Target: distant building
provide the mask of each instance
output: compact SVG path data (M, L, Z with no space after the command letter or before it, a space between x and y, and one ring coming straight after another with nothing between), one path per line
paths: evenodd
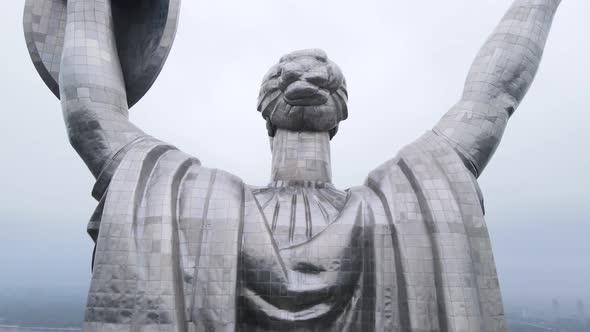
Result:
M577 304L577 317L580 322L586 322L585 308L584 303L581 299L578 299Z
M554 298L552 301L552 307L553 321L555 322L559 321L561 317L560 312L560 304L557 298Z

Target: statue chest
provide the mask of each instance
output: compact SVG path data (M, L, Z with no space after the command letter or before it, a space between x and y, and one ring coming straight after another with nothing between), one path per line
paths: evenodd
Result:
M318 319L342 315L342 310L359 290L362 277L365 239L360 200L352 198L350 194L330 188L267 188L251 191L251 197L247 197L240 260L240 303L241 321L246 322L253 318L252 324L266 323L282 321L297 322L304 325Z
M253 190L252 195L258 212L262 218L276 245L280 249L307 243L320 234L340 217L348 201L348 192L339 190L330 185L326 184L321 186L305 187L269 187Z

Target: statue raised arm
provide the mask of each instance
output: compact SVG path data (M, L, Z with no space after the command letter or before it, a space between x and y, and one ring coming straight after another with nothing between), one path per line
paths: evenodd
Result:
M516 0L478 54L468 74L461 100L446 113L434 129L436 133L448 139L475 175L479 176L487 165L499 144L508 120L523 99L533 80L538 69L554 15L561 0Z
M66 9L64 0L26 0L25 29L33 61L48 86L60 96L70 140L98 180L92 194L100 201L89 223L89 233L97 243L85 318L84 331L427 331L506 331L499 285L476 177L481 173L498 144L507 121L523 97L536 72L558 0L517 0L478 56L470 72L461 101L446 114L436 126L371 173L364 184L341 191L332 184L330 142L348 113L348 94L343 72L321 49L298 50L283 57L264 77L257 105L271 138L272 162L270 183L263 186L248 185L235 175L202 166L197 159L140 131L128 121L128 109L145 93L159 72L171 43L178 3L173 0L128 1L100 0L68 0Z
M145 134L131 123L129 119L126 88L116 43L111 1L68 0L63 54L61 60L61 70L59 76L59 88L63 112L70 142L89 168L96 178L114 154L126 145Z
M70 141L95 177L99 175L114 154L129 143L145 135L128 120L128 111L150 88L162 68L174 39L179 8L179 0L128 1L64 0L27 0L25 5L24 26L26 41L34 64L42 78L54 94L60 98Z

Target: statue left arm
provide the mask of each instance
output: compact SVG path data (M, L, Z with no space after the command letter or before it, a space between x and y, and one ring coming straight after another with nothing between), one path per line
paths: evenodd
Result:
M93 174L97 178L114 155L125 146L136 139L146 135L129 120L127 96L123 74L117 50L111 4L114 0L67 0L67 17L59 83L62 108L70 142Z
M460 155L476 177L480 175L498 146L508 120L524 97L536 74L554 15L561 0L516 0L478 54L469 72L461 100L447 112L435 127L433 131L447 139Z

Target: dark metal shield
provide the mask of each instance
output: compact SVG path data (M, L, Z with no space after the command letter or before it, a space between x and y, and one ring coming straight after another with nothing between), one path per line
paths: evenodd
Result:
M118 53L122 67L127 93L128 104L130 108L141 99L152 85L163 67L174 40L179 16L180 0L127 0L123 1L113 1L113 16ZM61 57L63 49L66 21L66 6L67 0L26 0L23 21L26 42L32 60L42 79L53 93L59 98L59 76Z

